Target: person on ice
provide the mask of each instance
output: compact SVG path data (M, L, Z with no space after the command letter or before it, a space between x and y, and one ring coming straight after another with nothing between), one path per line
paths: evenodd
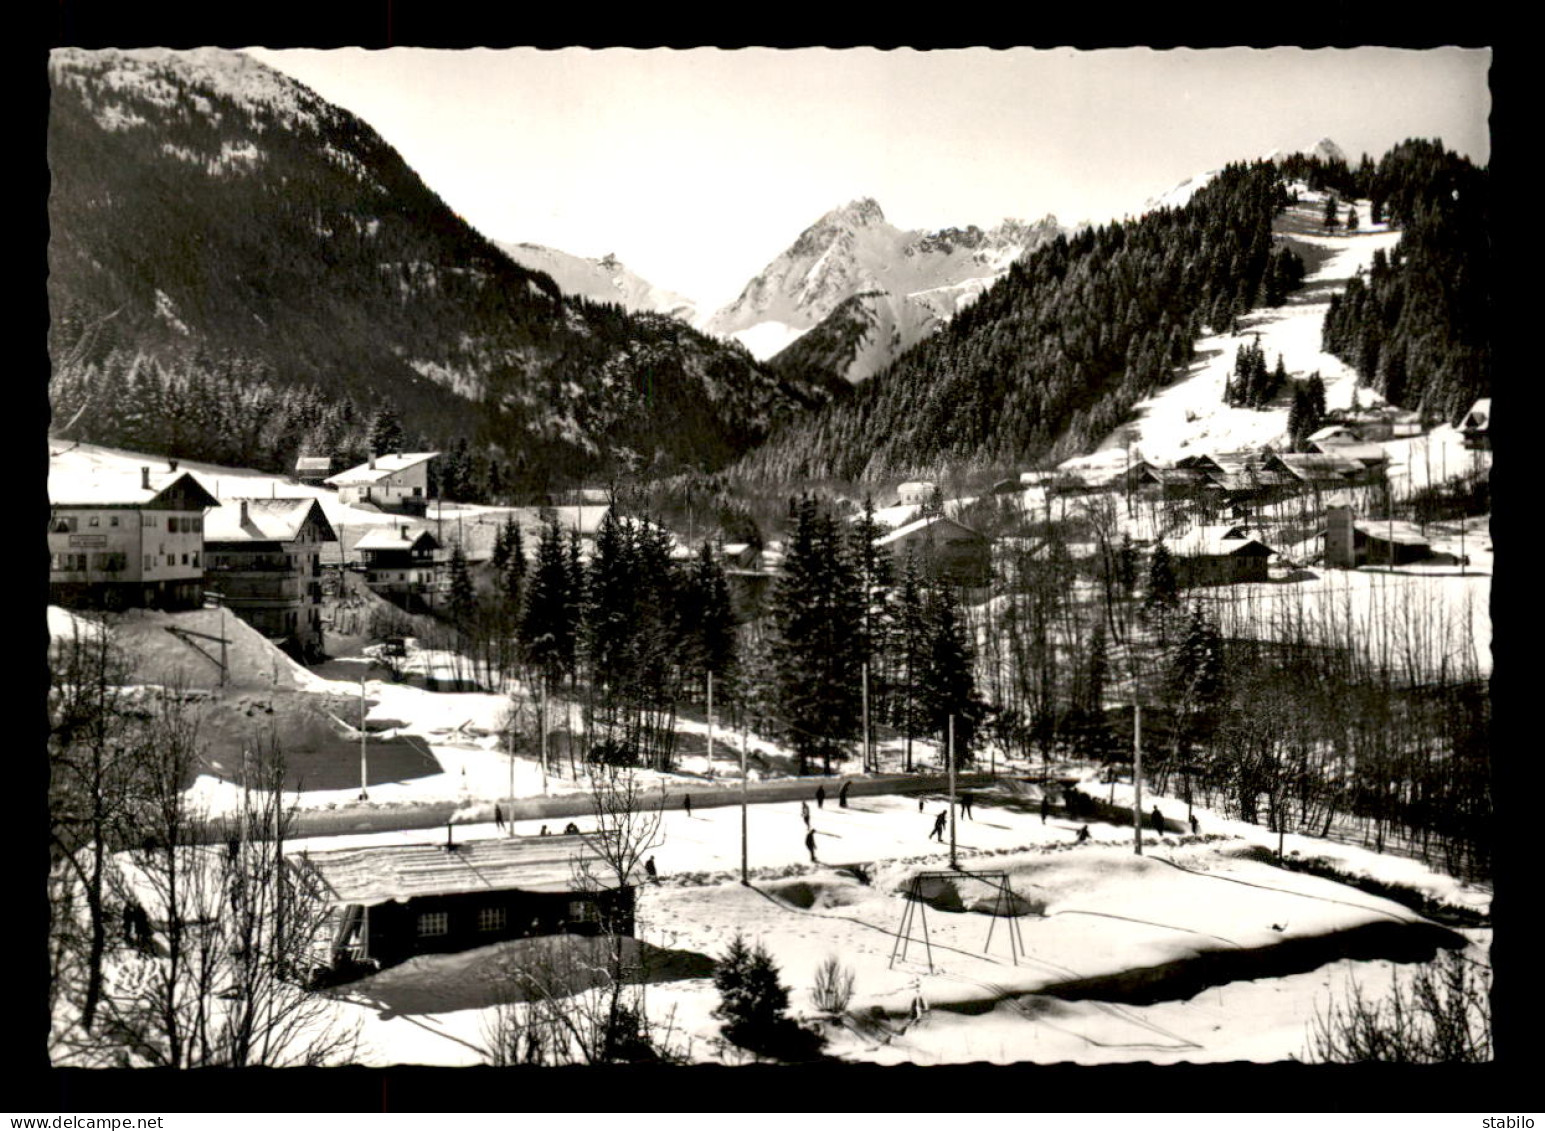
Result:
M805 844L809 852L812 863L817 863L815 839L815 834L812 828L807 833L805 840Z
M930 839L938 839L942 844L943 838L943 834L947 821L947 810L941 810L936 817L932 830L929 836Z
M972 809L972 796L970 792L965 792L960 795L960 802L962 814L965 817L974 820Z
M645 862L645 871L651 882L657 882L658 875L654 857L650 856Z
M690 795L683 795L683 806L687 817L692 818L692 803Z
M502 831L505 826L504 815L501 807L496 803L494 814L497 829Z
M924 812L924 804L925 806L924 798L920 796L918 799L918 810L920 813Z
M840 808L848 808L848 798L851 782L845 781L842 786L839 792L838 801Z
M1161 834L1164 832L1164 818L1157 804L1150 813L1150 818L1153 829L1156 833Z
M810 811L807 802L802 800L800 808L802 819L808 829L810 826Z
M580 831L577 825L570 821L565 827L564 831L564 835L579 835Z
M1050 808L1049 798L1043 794L1040 805L1040 818L1043 825L1046 823Z
M1189 822L1192 834L1197 836L1199 829L1199 823L1194 813L1189 816Z
M818 808L823 809L824 807L825 793L824 786L818 786L815 794L815 798Z
M1084 825L1077 831L1075 843L1080 844L1085 842L1090 838L1090 834L1088 826Z

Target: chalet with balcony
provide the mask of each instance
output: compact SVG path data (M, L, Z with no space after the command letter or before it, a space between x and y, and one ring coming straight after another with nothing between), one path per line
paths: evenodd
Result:
M63 606L114 609L142 607L174 611L201 607L203 596L205 511L220 501L189 472L179 472L174 460L164 472L147 467L122 471L98 466L68 467L51 462L49 480L50 510L48 522L50 601Z
M334 966L367 963L388 967L419 955L457 952L508 940L551 935L634 934L634 885L617 885L602 856L585 836L524 836L442 844L385 845L307 853L295 865L315 877L335 911L330 953ZM589 865L597 886L583 887L576 880L578 860Z
M371 530L356 542L355 549L362 558L367 587L411 612L436 607L448 583L445 554L441 544L430 530L404 525Z
M337 536L315 498L228 499L208 515L205 534L206 550L205 589L256 629L307 661L322 654L322 562L324 545L337 542Z
M420 452L373 456L365 463L327 478L323 482L338 489L340 500L350 506L369 505L385 512L421 516L425 514L429 498L429 475L431 461L438 456L439 452Z

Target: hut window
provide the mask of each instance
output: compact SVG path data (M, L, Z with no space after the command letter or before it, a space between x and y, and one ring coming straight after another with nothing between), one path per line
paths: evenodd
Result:
M448 912L427 912L419 914L418 921L418 937L442 936L448 934Z
M496 931L506 928L507 918L506 908L502 907L484 907L479 910L478 927L479 931Z
M574 900L569 903L569 917L572 921L583 922L594 921L598 919L596 904L589 900Z

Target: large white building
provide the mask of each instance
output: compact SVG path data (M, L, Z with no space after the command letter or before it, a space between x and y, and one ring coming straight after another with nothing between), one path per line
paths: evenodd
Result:
M340 501L351 506L363 504L372 505L383 511L407 513L422 516L426 511L429 498L429 466L439 452L419 452L373 456L365 463L327 478L322 482L338 488Z

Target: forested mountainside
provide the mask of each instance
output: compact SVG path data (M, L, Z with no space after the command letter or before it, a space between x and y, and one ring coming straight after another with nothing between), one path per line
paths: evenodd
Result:
M1435 141L1409 140L1389 151L1375 167L1365 160L1355 174L1343 167L1313 170L1328 187L1369 199L1375 222L1384 221L1402 230L1400 243L1389 256L1377 255L1366 278L1353 278L1343 295L1333 298L1324 327L1323 348L1355 366L1361 379L1394 403L1456 424L1478 397L1491 396L1493 287L1489 174Z
M1179 209L1160 209L1136 221L1111 224L1056 239L1018 262L976 302L846 398L785 424L732 471L754 481L777 482L810 478L873 479L931 471L943 464L965 467L1057 459L1083 451L1123 421L1133 405L1169 380L1175 368L1190 359L1194 339L1204 324L1220 325L1260 302L1282 302L1303 271L1291 251L1273 246L1272 220L1289 198L1274 164L1230 165Z
M300 454L334 454L362 444L372 416L387 405L406 421L411 439L438 447L464 436L505 463L505 481L531 488L620 466L712 468L732 459L764 436L778 416L825 401L833 386L771 373L737 346L720 343L675 320L564 296L550 277L516 264L452 212L368 125L251 58L229 51L63 51L51 54L49 291L55 427L74 420L70 437L277 471Z

